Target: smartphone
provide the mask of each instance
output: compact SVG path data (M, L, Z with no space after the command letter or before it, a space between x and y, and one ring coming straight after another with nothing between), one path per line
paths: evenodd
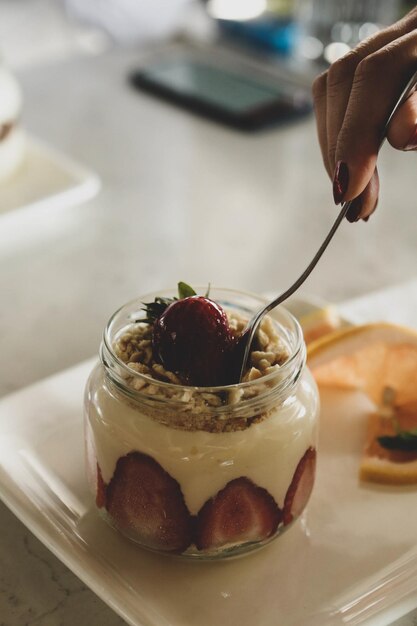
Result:
M312 111L312 101L308 90L281 79L272 80L258 77L252 73L241 72L224 68L217 64L211 64L189 59L172 59L151 64L130 74L130 81L134 87L146 91L193 112L242 130L256 130L275 124L284 122L307 115Z

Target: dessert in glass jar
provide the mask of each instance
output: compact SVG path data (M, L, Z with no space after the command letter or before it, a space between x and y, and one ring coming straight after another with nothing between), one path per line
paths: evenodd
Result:
M151 550L197 559L215 559L236 556L262 546L281 534L301 514L311 494L315 475L317 427L319 404L317 388L305 364L305 348L300 325L282 306L263 319L253 345L248 369L242 381L238 383L245 323L264 302L261 297L226 289L211 289L209 296L200 296L181 282L178 296L174 291L140 297L119 309L110 319L104 332L99 362L89 378L85 396L85 433L88 479L98 509L105 520L129 538Z

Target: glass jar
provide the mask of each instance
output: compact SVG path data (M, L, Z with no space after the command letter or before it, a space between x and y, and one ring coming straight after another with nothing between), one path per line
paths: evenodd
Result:
M138 544L157 552L172 553L195 559L214 559L239 555L265 545L286 530L302 512L309 498L314 482L319 401L316 385L305 364L306 352L301 329L294 317L281 306L270 314L288 353L286 362L271 373L252 381L221 387L192 387L158 381L132 369L117 357L114 349L115 341L142 317L142 303L152 301L157 296L176 295L166 291L141 297L125 305L112 316L105 329L100 351L100 361L91 374L87 384L85 398L85 434L88 481L100 514L110 524ZM248 319L265 301L254 295L225 289L212 289L209 296L229 312L233 310Z

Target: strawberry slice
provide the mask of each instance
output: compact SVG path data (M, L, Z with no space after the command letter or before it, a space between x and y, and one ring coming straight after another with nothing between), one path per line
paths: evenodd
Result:
M106 507L116 526L134 537L139 543L152 549L174 552L182 552L192 543L192 518L187 508L179 483L168 474L151 456L138 452L132 452L118 459L114 474L107 488L106 499Z
M283 517L284 525L287 525L300 515L307 503L313 487L315 475L316 463L316 451L313 447L309 447L297 465L292 481L287 491L284 502Z
M104 507L106 502L106 485L103 479L100 467L97 462L97 480L96 503L96 507L100 508Z
M233 544L242 544L248 542L258 542L272 536L275 532L281 520L282 514L274 499L267 490L256 485L246 477L240 477L231 481L212 498L205 503L199 512L197 518L196 545L199 550L214 549Z

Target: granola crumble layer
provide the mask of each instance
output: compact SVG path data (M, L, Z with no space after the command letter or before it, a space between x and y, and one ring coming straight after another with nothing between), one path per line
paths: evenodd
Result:
M169 371L154 360L152 350L152 327L147 323L139 322L128 327L118 336L113 345L114 354L132 370L132 376L124 376L125 385L149 401L141 405L141 410L154 419L168 426L189 431L201 430L215 433L243 430L267 418L272 410L266 410L261 404L244 408L239 406L242 401L255 399L273 385L270 381L245 388L232 387L217 391L187 386L179 374ZM267 375L278 371L288 358L289 352L279 334L275 322L267 315L262 321L256 339L256 349L251 352L250 365L244 377L243 382L255 381ZM239 337L247 325L247 320L234 311L227 311L230 329L235 337ZM175 404L175 409L161 406L152 406L152 400L165 399ZM170 386L159 385L160 382L170 383ZM133 400L124 400L133 405ZM133 374L138 373L143 376L138 377ZM222 409L217 414L216 409Z

